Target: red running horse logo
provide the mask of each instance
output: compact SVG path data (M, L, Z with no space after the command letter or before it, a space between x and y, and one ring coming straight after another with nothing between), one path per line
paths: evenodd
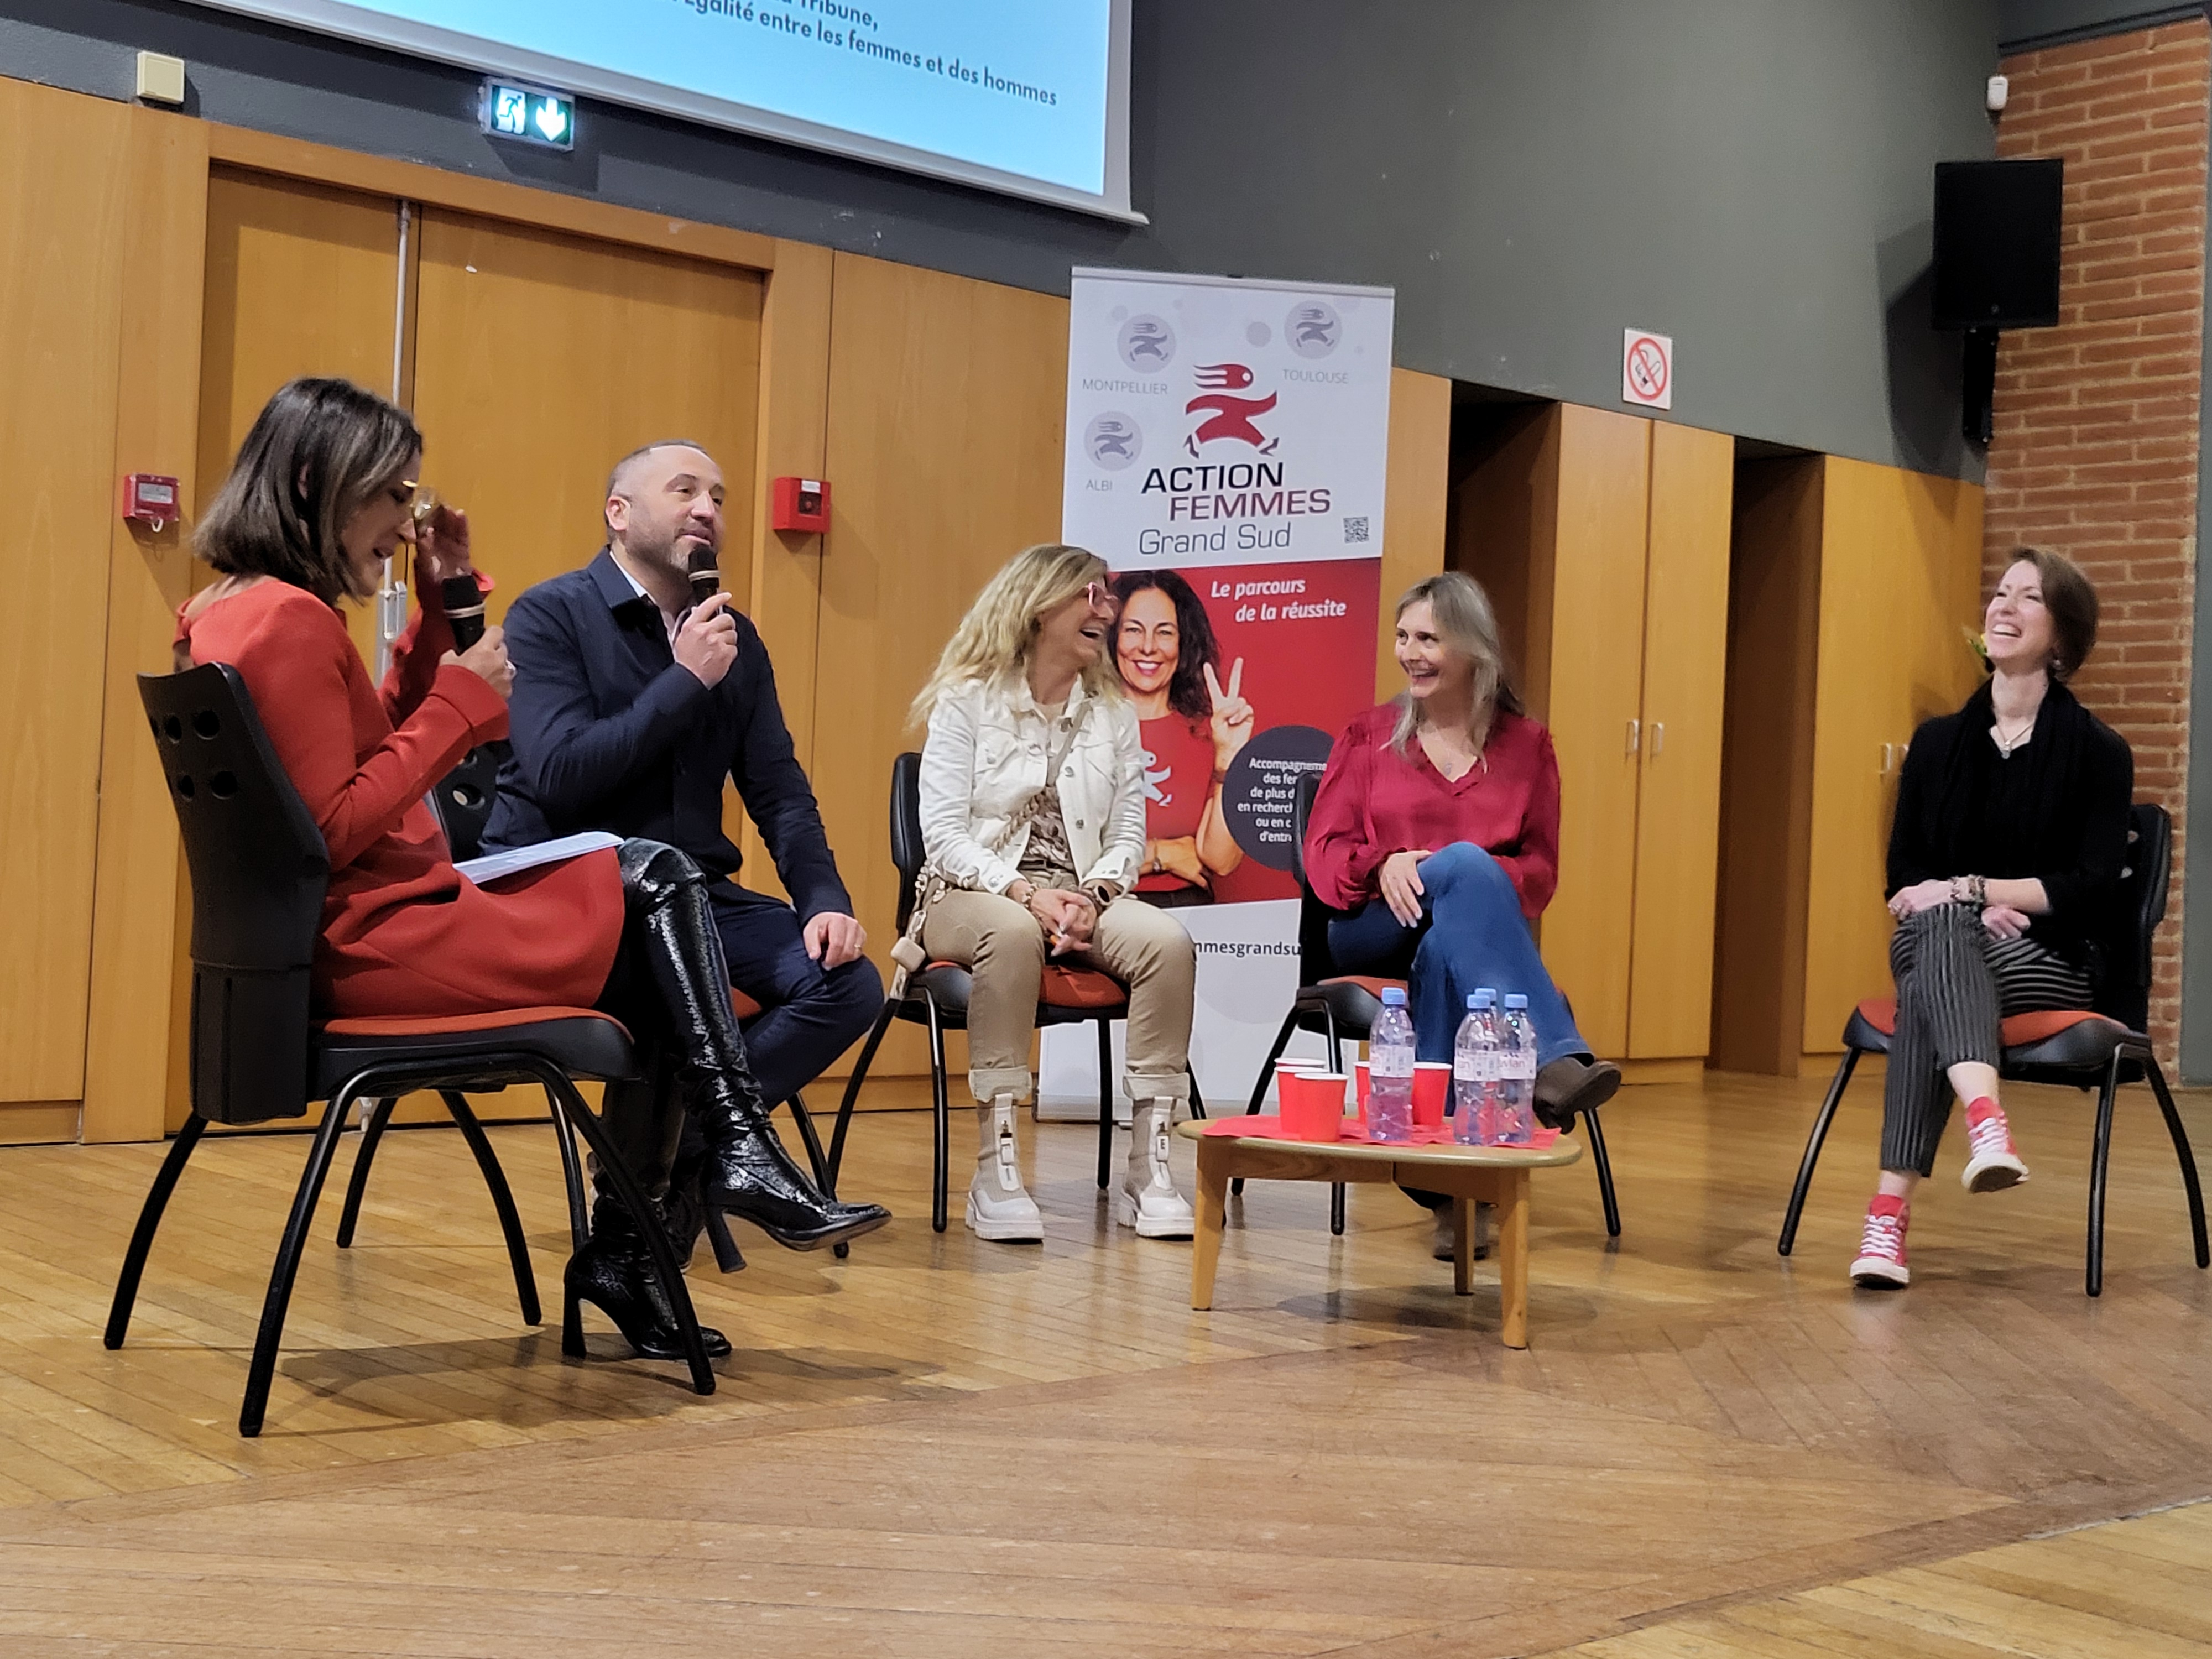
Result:
M1265 435L1255 423L1255 418L1273 410L1279 398L1273 393L1259 399L1226 395L1249 387L1255 380L1251 368L1239 362L1196 367L1194 382L1211 394L1194 398L1186 406L1186 414L1212 411L1186 439L1186 449L1195 457L1202 444L1218 440L1231 440L1245 443L1263 453L1272 453L1279 441Z

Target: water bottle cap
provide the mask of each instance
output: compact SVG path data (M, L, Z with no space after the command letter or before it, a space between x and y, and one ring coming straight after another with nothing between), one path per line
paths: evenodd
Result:
M1407 992L1401 988L1390 987L1382 990L1381 1000L1385 1006L1404 1006L1407 1003Z
M1495 1002L1495 992L1487 988L1482 988L1470 994L1468 998L1467 1006L1471 1010L1492 1008Z
M1522 994L1508 994L1504 999L1504 1006L1509 1011L1518 1010L1525 1010L1528 1006L1528 997Z

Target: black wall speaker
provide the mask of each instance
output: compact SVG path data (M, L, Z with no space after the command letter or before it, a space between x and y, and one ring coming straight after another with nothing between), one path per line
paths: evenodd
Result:
M2059 276L2063 162L2052 159L1942 162L1935 169L1932 325L1946 331L2053 326L2059 321Z

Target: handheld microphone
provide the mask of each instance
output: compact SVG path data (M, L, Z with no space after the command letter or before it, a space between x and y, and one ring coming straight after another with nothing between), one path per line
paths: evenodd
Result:
M711 547L701 546L695 548L689 556L688 566L692 602L695 606L703 604L721 591L717 550Z
M464 574L444 579L441 584L443 605L457 651L465 653L483 638L485 629L485 599L472 575Z

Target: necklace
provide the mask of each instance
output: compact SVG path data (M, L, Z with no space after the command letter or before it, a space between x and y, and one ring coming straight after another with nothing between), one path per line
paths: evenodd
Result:
M2018 732L2008 737L2001 723L1993 722L1992 737L2002 757L2008 758L2032 736L2036 717L2032 714Z

